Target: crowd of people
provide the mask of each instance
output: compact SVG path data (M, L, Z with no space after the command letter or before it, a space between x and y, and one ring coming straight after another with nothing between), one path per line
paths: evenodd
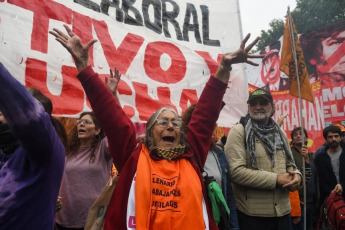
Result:
M71 53L78 71L78 77L92 106L92 112L82 112L68 139L61 123L51 116L52 106L51 101L35 89L27 90L0 64L0 228L4 230L11 229L42 229L75 230L84 229L89 209L107 184L114 164L120 175L107 208L103 229L204 229L281 230L302 229L305 222L308 230L314 229L319 219L320 207L324 200L333 192L344 196L345 176L345 129L332 125L325 128L323 134L325 141L315 155L308 152L307 146L308 134L302 127L296 127L291 133L291 143L279 123L273 120L275 105L268 86L254 90L248 97L248 113L217 144L212 136L223 104L222 100L228 84L232 64L243 63L257 65L250 58L261 58L265 56L248 53L260 38L246 45L251 35L245 37L238 50L223 55L215 75L210 77L197 103L192 105L180 116L174 108L163 107L154 112L147 121L145 137L137 138L135 127L121 107L116 91L120 78L116 68L104 84L90 66L88 57L89 49L97 40L90 40L85 44L65 24L66 34L57 28L49 32ZM215 198L209 195L210 185L204 174L219 185L222 193L217 195L224 204L225 210L211 205ZM272 51L265 61L271 66L276 53ZM300 211L297 215L290 208L306 209L306 215ZM225 212L227 223L218 220L224 217ZM293 201L292 196L297 196L297 205ZM303 179L306 186L302 186Z

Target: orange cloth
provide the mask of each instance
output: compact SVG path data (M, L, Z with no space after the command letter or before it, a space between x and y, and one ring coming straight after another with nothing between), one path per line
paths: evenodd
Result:
M111 176L111 178L116 177L118 174L118 172L114 164L112 164L111 174L110 172Z
M296 190L292 192L289 192L289 195L291 207L291 214L290 212L291 217L301 217L301 210L300 201L299 197L298 190Z
M148 229L152 230L173 229L205 229L202 205L202 190L199 178L189 161L185 159L181 159L170 162L164 159L159 161L152 160L147 149L144 145L140 154L137 168L135 190L135 200L136 230Z
M289 94L296 97L299 97L296 69L295 62L293 54L292 39L292 35L295 42L296 58L300 84L301 94L301 98L309 101L313 103L314 99L305 62L302 50L295 26L294 22L290 13L288 13L286 20L284 33L282 50L281 57L280 68L285 74L289 76L290 86ZM293 34L290 33L290 22L291 24Z

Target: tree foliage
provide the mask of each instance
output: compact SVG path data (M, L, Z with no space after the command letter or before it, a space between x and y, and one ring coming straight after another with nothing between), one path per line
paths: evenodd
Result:
M345 21L345 0L296 0L297 6L292 12L292 14L298 33L304 33L309 32L313 30L317 30L340 22ZM266 31L262 30L261 33L261 41L257 44L256 49L259 50L265 47L279 39L284 33L284 25L285 21L277 19L273 19L269 24L270 28Z
M276 41L281 37L284 32L284 21L280 19L274 19L269 23L270 29L266 30L268 31L261 30L260 41L257 43L256 50L260 50L270 44Z

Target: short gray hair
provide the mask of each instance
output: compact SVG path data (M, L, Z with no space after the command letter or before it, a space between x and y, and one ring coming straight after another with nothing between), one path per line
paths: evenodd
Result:
M149 151L153 149L155 147L156 143L155 144L152 136L152 132L154 124L157 119L161 114L161 113L165 111L169 111L174 113L176 117L180 117L179 116L175 109L171 107L162 107L155 112L154 112L148 120L146 124L146 131L145 140L144 142ZM180 143L181 144L182 144L186 145L185 136L183 131L181 128Z

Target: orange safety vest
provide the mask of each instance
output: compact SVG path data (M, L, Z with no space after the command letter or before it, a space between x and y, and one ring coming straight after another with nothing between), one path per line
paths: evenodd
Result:
M136 230L150 230L191 229L205 229L202 205L202 192L201 183L197 174L188 160L184 159L175 160L170 162L164 159L158 161L152 160L147 149L144 145L140 154L137 168L135 190L135 200Z

